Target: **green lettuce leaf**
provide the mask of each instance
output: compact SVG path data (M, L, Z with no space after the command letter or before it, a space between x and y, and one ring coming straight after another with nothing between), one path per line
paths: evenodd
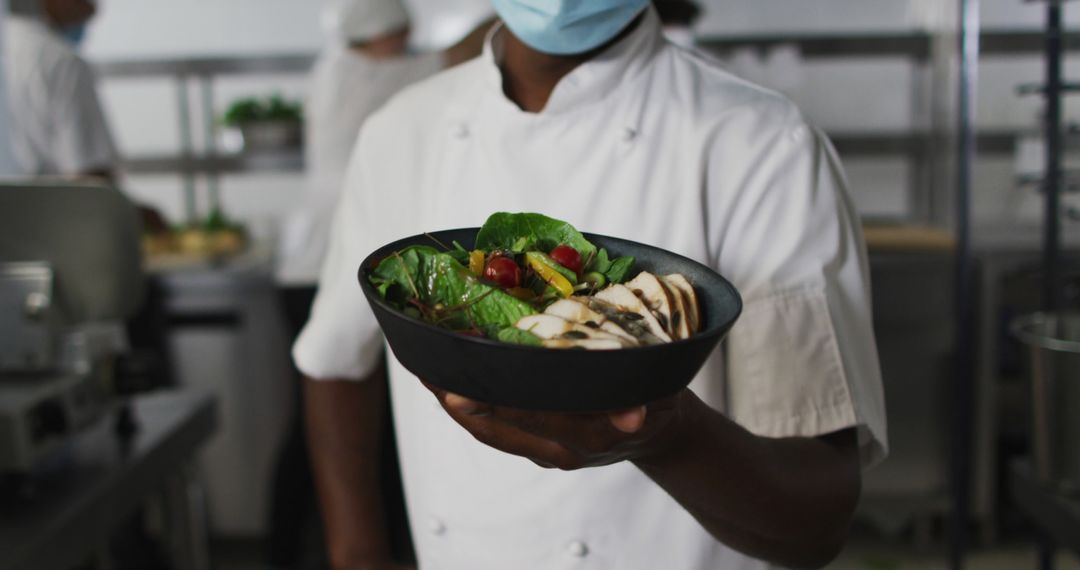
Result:
M448 253L441 253L428 246L412 246L383 259L372 273L370 280L385 299L403 309L410 306L409 300L414 299L424 306L430 322L456 330L474 327L487 331L511 326L522 317L536 312L529 304L481 281Z
M561 244L566 244L577 250L584 260L596 253L596 247L577 230L571 224L536 213L511 213L499 212L491 215L481 228L476 237L476 247L487 251L496 249L509 250L519 253L527 251L538 251L547 252Z
M513 344L517 344L529 346L543 346L542 340L534 334L528 331L519 329L514 327L502 328L496 333L495 338L500 341Z
M598 272L604 274L610 269L611 264L606 249L601 248L589 263L589 264L585 269L586 272Z
M624 256L615 259L611 262L610 267L607 271L603 272L607 278L611 283L621 283L626 280L627 276L632 269L635 259L630 256Z

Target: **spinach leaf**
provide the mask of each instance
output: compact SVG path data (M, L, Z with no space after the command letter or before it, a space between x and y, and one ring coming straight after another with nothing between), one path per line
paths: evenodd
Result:
M597 272L605 274L609 271L611 264L606 249L601 248L585 270L587 272Z
M634 263L635 259L631 256L623 256L612 261L609 269L604 273L610 283L621 283L626 280L627 275L630 271Z
M469 251L464 248L460 243L455 240L452 243L453 248L445 253L452 257L457 261L464 266L468 266L469 262Z
M372 273L371 280L383 297L400 308L406 308L409 299L414 299L425 306L428 320L445 327L455 329L477 327L483 330L512 326L522 317L536 312L529 304L481 281L448 253L441 253L428 246L412 246L383 260Z
M425 246L414 246L395 253L381 261L372 273L370 280L383 297L393 303L403 305L406 299L412 297L421 299L420 286L423 282L422 276L426 270L427 265L433 256L437 255L438 251L433 248Z
M546 252L561 244L566 244L576 249L585 260L596 252L596 247L591 243L578 231L571 224L536 213L511 213L499 212L491 215L481 228L476 237L476 248L486 250L501 249L519 252L534 250Z
M531 332L513 327L508 327L499 330L494 337L501 342L531 346L543 346L542 340Z

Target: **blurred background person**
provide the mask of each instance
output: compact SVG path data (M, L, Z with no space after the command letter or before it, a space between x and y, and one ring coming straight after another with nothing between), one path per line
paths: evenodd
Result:
M323 26L329 38L312 71L305 110L305 135L306 193L301 206L283 224L276 272L290 337L295 337L307 319L327 245L329 227L355 141L364 120L400 90L439 71L480 55L484 34L493 20L483 22L457 43L441 51L418 53L409 50L410 25L407 10L400 0L334 0L324 7ZM297 385L294 417L284 440L275 468L268 549L269 563L276 568L305 568L320 563L322 543L302 424L299 381ZM395 524L404 533L404 519ZM396 478L396 468L386 470ZM393 484L389 492L401 493Z
M11 111L11 136L21 173L30 176L95 176L115 183L118 153L98 96L93 69L76 52L87 24L96 12L96 4L89 0L10 0L10 15L5 21L3 53L7 95Z

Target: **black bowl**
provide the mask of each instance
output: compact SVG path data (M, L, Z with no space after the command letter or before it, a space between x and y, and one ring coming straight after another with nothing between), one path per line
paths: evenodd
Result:
M454 240L471 249L478 228L442 231L406 238L387 245L370 254L361 264L358 281L395 356L408 370L433 385L479 401L528 410L555 412L597 412L637 406L674 394L689 384L741 313L742 301L735 287L711 269L695 261L655 247L616 238L585 233L587 239L615 256L632 255L636 260L631 276L642 270L658 274L681 273L695 286L702 312L702 329L690 338L656 346L594 351L529 347L459 334L408 316L384 301L369 281L369 274L379 261L395 252L414 245L450 244Z

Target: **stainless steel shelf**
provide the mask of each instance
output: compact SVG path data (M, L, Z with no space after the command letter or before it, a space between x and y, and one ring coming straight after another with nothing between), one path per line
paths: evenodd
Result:
M95 65L96 72L103 77L192 76L207 76L231 74L304 73L311 68L315 56L311 54L280 54L282 55L230 57L159 59L151 60L121 60L101 62Z
M283 172L300 172L305 168L302 148L270 151L255 151L239 155L195 156L163 155L132 156L126 159L124 165L126 172L134 174L167 174L171 173L191 175L208 174L231 174L256 171ZM933 134L922 132L863 133L843 132L827 133L840 154L848 158L916 156L927 151L933 140ZM1013 153L1016 138L1022 134L1018 131L987 131L980 134L978 139L980 152L986 155L1004 155Z
M301 148L279 150L255 151L237 155L193 156L186 157L177 155L137 156L125 158L124 169L130 174L155 174L176 173L189 175L206 174L218 175L257 171L282 172L301 172L305 166Z
M871 34L863 33L795 34L762 34L716 37L700 37L697 42L705 49L721 53L744 47L765 49L782 44L797 44L805 57L903 56L926 60L929 56L933 37L925 32ZM95 64L96 72L103 77L194 76L208 76L230 74L303 73L309 70L316 56L311 52L260 56L244 56L103 61ZM981 35L981 52L986 55L1041 53L1044 37L1041 32L1026 30L986 30ZM1065 48L1071 50L1080 50L1080 32L1069 32L1065 38Z
M926 61L930 56L933 37L925 32L909 33L863 34L847 34L843 33L794 35L787 34L710 37L699 38L699 44L706 49L720 54L741 48L768 49L780 44L797 45L805 58L830 58L898 56ZM1040 54L1044 44L1044 35L1040 31L1017 30L986 30L981 33L980 48L982 55ZM1069 32L1064 39L1065 48L1074 51L1080 50L1080 32Z
M698 45L707 50L719 53L723 53L742 48L768 49L780 45L797 45L804 57L814 58L823 57L876 56L894 55L924 59L929 58L931 38L928 34L919 33L892 34L823 34L801 35L780 34L774 35L751 35L698 38Z
M911 132L875 133L833 132L828 134L840 154L846 156L888 156L913 155L928 152L937 135L928 132L910 131ZM978 134L977 141L980 154L989 155L1013 154L1016 140L1023 133L1019 131L1005 130L986 130Z

